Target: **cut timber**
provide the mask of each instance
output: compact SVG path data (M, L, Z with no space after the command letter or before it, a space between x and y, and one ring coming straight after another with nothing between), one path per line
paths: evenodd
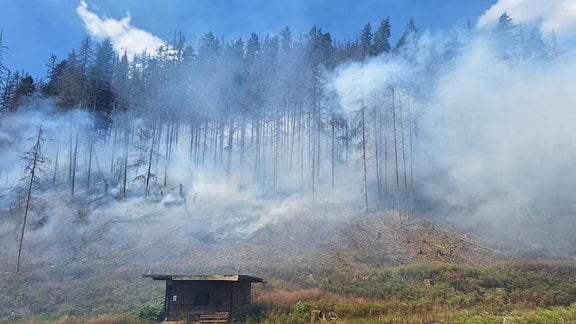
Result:
M471 241L462 237L460 237L460 241L461 241L468 244L484 249L494 253L500 254L501 252L497 250L487 247Z
M228 323L229 317L229 312L215 312L217 313L203 314L200 315L200 319L195 321L194 323L199 324L209 324L224 323Z

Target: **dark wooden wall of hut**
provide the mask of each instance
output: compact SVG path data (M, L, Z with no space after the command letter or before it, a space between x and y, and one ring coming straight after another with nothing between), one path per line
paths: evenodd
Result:
M193 320L201 315L217 312L228 312L230 318L239 319L244 317L249 313L251 300L251 282L247 280L241 280L236 282L230 281L197 281L175 280L167 280L165 305L166 319L171 321L184 320Z

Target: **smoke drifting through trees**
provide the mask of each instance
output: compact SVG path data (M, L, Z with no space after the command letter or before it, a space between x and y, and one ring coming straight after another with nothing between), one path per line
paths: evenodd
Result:
M25 232L26 232L26 226L28 218L28 214L31 209L32 204L33 188L40 186L39 174L44 163L46 163L46 158L42 155L41 151L42 133L42 129L40 128L34 145L31 150L26 153L24 158L27 164L25 169L28 177L22 179L24 185L23 196L24 203L23 220L21 233L19 243L16 272L19 272L20 266L21 255ZM41 219L45 218L45 214L38 217Z
M183 34L178 34L170 46L160 48L155 56L117 57L107 40L93 46L88 38L64 60L53 59L48 79L37 87L43 96L55 99L54 107L48 108L46 102L32 100L17 110L5 102L15 102L14 87L5 85L2 112L0 146L10 153L0 166L4 196L13 198L10 188L21 173L16 157L23 151L18 142L44 119L45 137L55 144L45 148L45 155L52 160L52 187L44 189L48 192L69 192L61 201L84 201L95 209L105 207L110 217L134 217L142 214L141 197L150 202L193 204L207 214L195 217L209 233L245 237L266 225L294 215L294 211L314 204L363 205L367 212L386 209L397 211L400 222L410 222L414 207L418 214L433 210L427 217L450 218L470 224L487 220L491 226L505 224L518 229L567 219L574 211L574 206L553 203L575 174L561 175L562 166L571 162L575 149L562 139L575 135L565 125L571 95L567 89L555 96L554 114L538 122L539 111L533 104L549 107L552 84L568 85L571 78L557 67L558 63L573 67L572 61L554 61L558 54L554 46L540 36L543 46L514 35L522 30L503 15L499 27L486 38L455 30L436 37L420 33L411 19L394 49L389 46L389 21L384 19L373 36L369 24L363 30L360 42L340 43L316 26L295 41L288 26L277 35L251 35L246 42L241 38L225 44L208 32L195 49L186 45ZM138 202L126 213L114 213L113 199ZM520 80L532 80L536 72L540 74L539 92L534 92ZM544 175L535 182L545 184L545 191L527 179L526 173ZM168 207L157 212L169 222L172 211ZM523 154L521 160L511 158L515 152ZM530 91L532 100L520 100ZM20 93L18 101L32 96ZM6 84L22 78L8 77Z
M484 39L472 43L455 70L445 76L434 101L427 106L431 113L426 115L422 125L423 151L433 158L428 165L422 164L418 166L426 177L418 180L418 193L432 214L439 214L468 227L492 231L496 240L509 241L554 253L571 250L574 244L573 228L575 207L569 183L574 183L576 176L571 166L576 160L574 141L576 134L570 122L576 117L573 107L576 98L569 88L574 79L575 60L571 54L557 60L545 61L531 59L511 61L499 60L499 52L489 51Z

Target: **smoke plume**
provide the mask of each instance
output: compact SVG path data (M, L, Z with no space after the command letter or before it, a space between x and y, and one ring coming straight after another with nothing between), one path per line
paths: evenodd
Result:
M507 13L514 18L516 22L523 24L539 26L542 33L547 34L554 32L559 36L565 38L576 37L574 30L576 30L576 2L569 0L551 0L547 1L531 0L500 0L482 15L478 20L478 26L482 28L492 26L497 22L500 15Z

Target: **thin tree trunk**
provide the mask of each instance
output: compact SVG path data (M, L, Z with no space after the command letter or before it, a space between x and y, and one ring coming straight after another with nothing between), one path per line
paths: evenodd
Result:
M40 153L40 146L42 131L40 127L38 135L37 140L33 148L33 154L32 165L30 169L30 179L28 184L28 188L26 197L26 201L22 228L19 245L17 260L17 265L16 272L20 271L21 254L22 250L23 242L27 220L28 213L31 201L33 182L34 184L36 173L36 169L41 158Z
M410 103L409 101L407 107L408 112L409 132L409 147L410 153L409 151L410 159L410 183L409 185L410 195L409 200L410 198L409 218L413 216L414 202L413 177L413 140L412 121Z
M281 123L280 112L278 111L278 107L276 107L276 121L274 127L275 130L273 146L274 153L273 170L273 198L276 199L277 189L278 166L281 142L280 134L281 132Z
M380 130L379 123L380 119L374 99L373 107L374 133L374 140L375 160L375 164L376 177L378 196L382 198L382 191L380 159Z
M57 177L59 162L60 147L61 143L59 138L58 142L55 159L54 166L54 172L52 182L53 186L55 186Z
M231 115L229 123L228 136L227 147L225 148L227 152L226 170L226 174L227 180L227 182L231 171L232 163L232 155L233 151L232 149L233 145L234 129L234 119Z
M239 152L240 156L239 159L240 169L243 169L244 165L244 158L246 146L246 118L243 113L241 116L240 125L240 141L239 145L240 147Z
M126 198L127 184L128 164L128 159L130 138L129 133L127 130L126 134L124 150L123 170L122 179L122 198Z
M147 198L149 193L149 186L151 178L151 170L154 152L154 150L156 143L156 122L153 127L152 133L151 136L151 142L149 154L147 170L146 175L145 196L145 198Z
M209 121L207 120L204 125L203 139L202 150L202 158L200 159L202 167L203 166L205 166L205 160L206 156L208 131L209 125Z
M366 144L366 137L365 112L365 108L366 107L362 106L361 111L361 120L362 150L362 154L363 176L364 199L365 212L368 213L368 196L367 173L367 167ZM362 98L362 104L364 104L364 100Z
M74 197L75 191L75 181L76 177L77 161L78 150L79 140L79 131L77 130L74 148L72 157L71 174L71 197Z
M87 192L90 192L91 170L92 166L92 159L94 147L94 140L93 135L91 132L89 135L89 154L88 158L87 175Z
M336 147L335 138L336 138L335 134L336 122L333 116L332 120L331 135L331 188L333 192L335 189L335 160L336 152L335 154Z
M366 145L367 147L366 138L366 127L365 110L364 85L364 58L365 52L362 56L361 79L361 119L362 153L363 181L364 199L364 212L368 213L368 194L367 171L367 164Z
M393 138L394 149L395 167L395 176L396 184L397 204L398 216L401 227L402 225L402 218L400 206L400 187L399 172L398 149L397 137L396 122L396 118L395 95L395 90L392 86L390 89L392 94L392 106Z

